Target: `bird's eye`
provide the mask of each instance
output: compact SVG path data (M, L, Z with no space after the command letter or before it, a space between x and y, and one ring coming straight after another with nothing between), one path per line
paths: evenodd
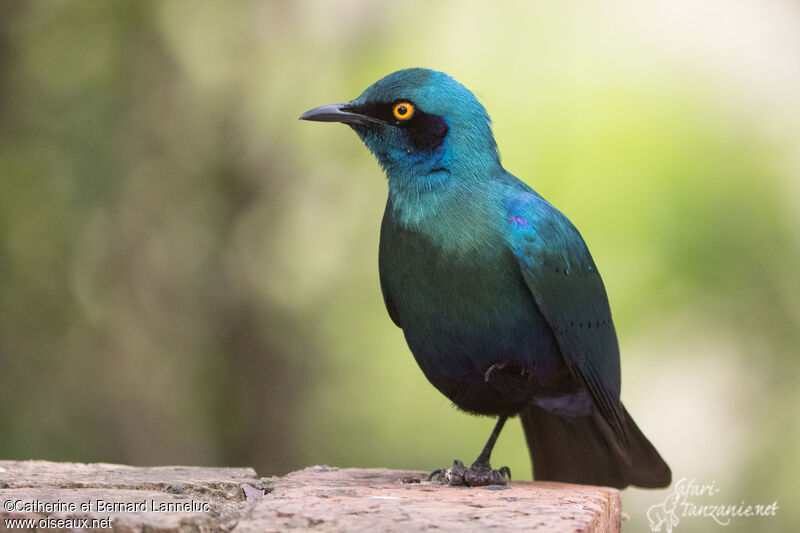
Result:
M399 120L406 120L412 117L414 113L414 107L411 103L407 102L400 102L395 104L393 108L393 113L395 117Z

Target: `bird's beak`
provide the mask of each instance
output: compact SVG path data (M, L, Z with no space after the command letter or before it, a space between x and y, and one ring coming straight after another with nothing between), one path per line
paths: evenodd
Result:
M298 118L302 120L328 122L339 122L348 124L367 125L383 124L383 122L372 117L352 111L352 102L327 105L308 110Z

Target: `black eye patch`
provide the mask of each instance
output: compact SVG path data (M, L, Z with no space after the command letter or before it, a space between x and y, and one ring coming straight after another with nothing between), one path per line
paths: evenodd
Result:
M399 102L405 102L409 100L398 100L391 103L370 102L352 107L352 111L360 113L377 119L406 131L408 135L409 142L414 149L420 151L432 151L441 146L449 130L446 120L442 116L425 112L417 106L412 116L406 120L398 120L393 113L393 107Z
M409 132L409 139L414 148L421 151L432 151L441 146L449 130L446 120L442 116L438 115L425 113L418 110L415 114L404 127Z

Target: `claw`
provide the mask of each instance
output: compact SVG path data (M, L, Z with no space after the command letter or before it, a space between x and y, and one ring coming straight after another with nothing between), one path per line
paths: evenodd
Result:
M493 485L507 485L511 478L510 469L505 466L497 470L492 469L488 462L480 462L476 461L471 467L467 468L461 460L455 460L451 469L439 469L431 473L429 480L434 482L451 486L469 486L471 487Z
M502 361L492 365L485 373L484 378L485 382L489 382L490 377L495 370L501 370L506 366L507 362L506 361Z
M431 472L428 478L428 481L432 481L437 476L443 477L447 474L447 469L443 468L439 468Z

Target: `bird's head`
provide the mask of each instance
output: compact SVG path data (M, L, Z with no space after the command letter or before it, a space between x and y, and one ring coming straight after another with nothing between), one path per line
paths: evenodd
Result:
M394 72L374 83L353 101L319 107L306 112L299 118L304 120L346 123L354 129L385 170L390 180L415 181L429 185L433 182L448 181L452 175L462 180L471 176L486 175L486 170L499 165L499 158L488 115L479 101L468 89L446 74L428 69L413 68Z

